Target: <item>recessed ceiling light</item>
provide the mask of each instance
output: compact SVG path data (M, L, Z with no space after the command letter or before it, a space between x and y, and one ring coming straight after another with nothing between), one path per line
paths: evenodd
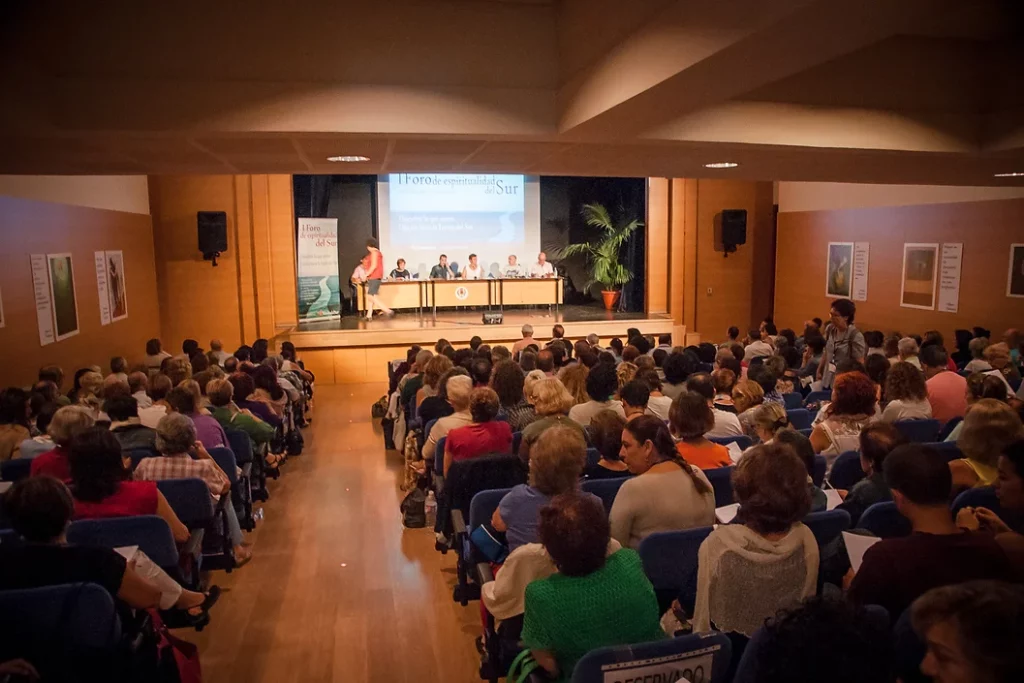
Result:
M327 158L327 161L332 162L364 162L369 161L369 157L358 155L342 155L340 156L331 156Z
M705 168L714 169L736 168L739 164L735 162L715 162L713 163L708 163L704 165Z
M1005 177L1024 177L1024 172L1005 172L1003 173L994 173L994 177L1004 178Z

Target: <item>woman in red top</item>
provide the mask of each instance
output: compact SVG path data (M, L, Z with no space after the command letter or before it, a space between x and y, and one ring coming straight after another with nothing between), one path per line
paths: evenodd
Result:
M385 305L378 295L383 275L383 256L378 247L377 239L369 238L366 243L370 263L368 268L367 285L368 302L366 319L371 321L374 309L380 309L385 315L393 315L393 311Z
M175 541L181 543L187 541L190 535L188 529L178 518L153 481L132 481L125 466L119 442L106 428L93 427L77 435L71 442L69 456L75 519L91 519L146 515L158 515L168 523Z
M669 411L670 430L673 436L681 440L676 445L677 451L690 464L703 470L731 466L732 462L727 447L709 441L704 435L714 427L714 412L703 395L688 391L682 393L674 399Z
M64 482L71 480L70 466L68 459L68 449L73 437L94 425L95 420L92 412L87 407L75 405L62 407L56 411L47 429L48 433L56 445L54 449L40 455L33 459L30 465L30 476L50 476Z
M512 450L512 434L510 425L503 421L495 421L499 408L499 400L496 392L488 387L480 387L473 390L470 396L470 412L473 423L467 426L454 429L447 434L444 456L444 474L446 475L453 462L469 459L487 454L510 454Z

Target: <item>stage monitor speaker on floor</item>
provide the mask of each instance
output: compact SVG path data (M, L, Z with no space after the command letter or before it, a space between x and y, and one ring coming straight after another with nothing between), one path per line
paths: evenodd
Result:
M217 266L216 259L227 250L227 219L226 212L208 211L198 211L197 216L198 246L205 260L211 260L214 266Z
M735 251L736 246L745 244L746 240L746 229L747 211L744 209L726 209L721 212L721 227L722 245L727 253Z
M502 324L503 320L503 314L500 312L485 312L482 316L482 320L483 324L488 325L497 325Z

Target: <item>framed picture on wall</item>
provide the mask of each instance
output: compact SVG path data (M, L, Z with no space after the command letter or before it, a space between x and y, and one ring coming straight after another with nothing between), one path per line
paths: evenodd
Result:
M55 326L55 340L60 341L79 333L79 324L76 295L73 272L72 256L69 252L62 254L48 254L47 259L49 274L49 282Z
M0 328L4 328L5 326L4 310L3 307L2 289L0 289Z
M1010 244L1010 251L1009 268L1007 288L1007 296L1011 297L1024 298L1024 244L1020 243Z
M852 293L854 243L829 242L828 247L826 277L826 296L833 298L850 298Z
M935 308L939 244L905 243L904 248L900 306L905 307L932 310Z
M118 321L127 317L126 289L123 258L122 251L105 251L107 275L107 291L109 298L109 306L111 321Z

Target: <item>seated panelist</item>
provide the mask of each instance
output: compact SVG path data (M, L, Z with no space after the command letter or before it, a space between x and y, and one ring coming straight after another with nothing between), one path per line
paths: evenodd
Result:
M464 267L462 271L462 279L467 280L475 280L482 279L486 276L483 269L478 262L478 258L476 254L469 254L469 264Z
M430 275L430 279L439 279L446 280L455 279L456 275L448 264L448 260L446 254L441 254L439 258L439 263L431 268Z
M553 265L547 261L545 252L540 252L538 255L538 261L529 268L529 277L540 278L548 278L555 277L555 273Z
M401 258L397 260L396 268L392 270L388 276L390 280L408 280L412 279L412 275L406 268L406 260Z
M506 278L514 278L523 277L525 274L524 270L517 260L517 256L513 254L508 256L508 265L502 269L502 276Z
M357 285L367 281L369 273L368 269L370 261L369 256L364 256L354 270L350 279L352 283Z

